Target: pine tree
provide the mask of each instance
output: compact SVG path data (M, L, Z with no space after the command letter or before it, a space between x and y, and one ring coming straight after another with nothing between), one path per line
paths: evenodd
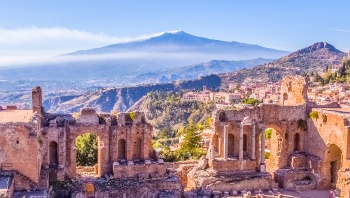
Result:
M82 135L81 135L76 138L76 143L77 163L78 166L92 166L96 164L97 164L98 147L96 135L90 134L91 133L87 133Z

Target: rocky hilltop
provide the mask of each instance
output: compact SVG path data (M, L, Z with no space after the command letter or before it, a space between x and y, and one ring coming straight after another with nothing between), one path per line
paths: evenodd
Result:
M342 59L347 54L337 49L332 45L326 42L319 42L312 45L294 52L288 55L278 59L271 63L256 66L252 68L240 70L240 71L222 74L218 75L222 78L222 89L228 89L228 82L266 82L270 81L275 82L281 80L284 75L302 75L309 72L315 71L319 72L323 72L327 66L337 65L341 63Z

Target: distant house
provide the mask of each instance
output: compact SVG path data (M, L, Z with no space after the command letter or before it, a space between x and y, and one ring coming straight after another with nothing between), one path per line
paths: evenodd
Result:
M204 102L209 102L210 100L210 92L211 91L207 90L206 86L203 86L203 90L200 92L188 92L182 95L184 96L182 97L181 101L198 101L202 102L206 103Z

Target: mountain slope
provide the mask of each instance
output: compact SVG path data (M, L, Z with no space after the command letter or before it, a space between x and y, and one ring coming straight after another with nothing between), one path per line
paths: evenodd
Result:
M292 53L277 60L271 63L267 64L259 65L249 69L244 69L240 71L218 75L222 78L222 89L227 89L230 82L266 82L270 81L275 82L281 80L284 75L302 75L310 72L315 71L320 73L324 71L327 66L340 65L341 61L346 54L340 51L330 44L325 42L319 42L312 45Z
M215 75L210 75L196 80L188 81L178 81L174 83L160 84L150 85L146 85L134 87L119 88L107 89L102 89L98 91L92 92L87 92L86 94L74 96L63 96L55 97L44 100L43 105L45 110L49 112L55 112L70 113L79 111L83 107L91 107L95 108L98 112L111 112L112 110L116 110L120 112L125 111L128 109L149 92L154 91L168 91L188 89L190 90L195 89L199 90L205 85L211 89L217 89L220 87L221 81L219 77Z

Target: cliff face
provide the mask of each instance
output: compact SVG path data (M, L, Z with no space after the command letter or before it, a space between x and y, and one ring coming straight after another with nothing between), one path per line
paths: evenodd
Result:
M51 112L71 113L79 111L83 107L91 107L95 109L100 112L110 112L114 110L121 112L125 111L128 109L149 92L154 91L173 91L187 89L191 90L194 89L202 89L203 86L206 86L210 89L218 89L221 84L221 79L216 75L211 75L209 76L203 77L197 80L185 81L181 81L172 83L149 85L145 85L134 87L121 88L109 89L102 89L95 92L89 92L83 95L73 96L64 96L51 98L44 101L43 105L46 111Z

